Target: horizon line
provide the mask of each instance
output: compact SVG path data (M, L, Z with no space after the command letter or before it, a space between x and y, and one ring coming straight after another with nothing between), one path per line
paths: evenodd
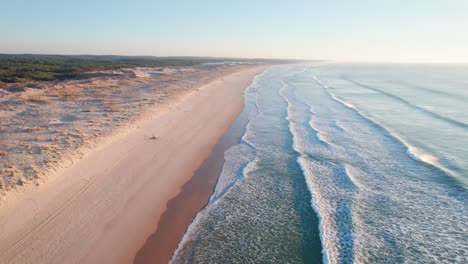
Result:
M196 55L198 56L190 55L139 55L117 54L112 54L80 53L8 53L0 52L0 55L8 55L12 56L17 55L31 55L54 56L93 56L100 57L98 56L132 57L143 57L166 58L200 58L223 59L255 60L276 60L310 62L324 62L347 63L376 63L399 64L468 64L468 62L454 61L403 61L381 60L350 60L328 59L319 59L297 58L289 58L267 57L250 57L228 56Z

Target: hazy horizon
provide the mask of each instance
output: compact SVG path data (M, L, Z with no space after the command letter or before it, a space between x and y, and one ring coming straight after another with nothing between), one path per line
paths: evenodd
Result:
M330 3L296 0L285 3L277 1L237 1L233 3L183 1L171 2L140 0L129 3L122 1L101 1L97 3L87 0L76 3L66 3L54 0L40 1L27 1L7 2L3 4L4 14L0 19L0 33L3 37L0 44L0 53L13 54L106 55L141 56L178 56L320 60L354 62L468 63L468 34L468 19L464 13L468 8L468 2L459 0L439 1L413 1L409 3L399 0L390 2L378 1L369 2L361 0L348 3L337 1Z
M67 53L1 53L0 51L0 55L41 55L48 56L46 55L55 56L100 56L135 57L142 57L169 58L173 57L174 58L182 57L193 58L204 58L225 59L256 60L254 59L263 60L261 59L270 60L290 60L301 61L305 63L310 62L319 62L342 63L348 63L371 64L375 63L400 64L464 64L468 64L468 62L463 61L457 62L433 61L395 61L373 60L342 60L322 59L318 58L314 59L286 58L287 57L280 58L276 57L238 57L222 56L196 55L198 56L190 55L142 55L134 54L136 55L120 54L89 54L85 53L79 54L71 53L65 54Z

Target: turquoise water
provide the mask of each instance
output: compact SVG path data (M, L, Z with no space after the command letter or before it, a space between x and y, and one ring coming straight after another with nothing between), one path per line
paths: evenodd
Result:
M466 65L342 64L327 63L275 67L258 76L245 93L246 105L243 114L250 117L241 142L225 153L225 164L214 192L208 204L195 218L173 256L173 263L383 263L468 263L468 192L468 69Z

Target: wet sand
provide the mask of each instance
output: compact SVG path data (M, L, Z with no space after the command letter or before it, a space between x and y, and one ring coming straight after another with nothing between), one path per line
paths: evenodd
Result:
M133 263L139 264L154 263L168 263L179 242L182 238L186 230L196 215L207 203L213 191L224 164L224 152L239 142L244 132L248 119L246 115L241 114L235 121L214 147L210 155L202 164L194 174L189 182L186 183L179 194L168 202L166 210L160 218L156 232L149 237L145 244L139 251Z

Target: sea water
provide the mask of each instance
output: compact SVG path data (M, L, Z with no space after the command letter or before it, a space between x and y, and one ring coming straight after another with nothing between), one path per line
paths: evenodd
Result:
M408 64L358 64L319 63L274 67L259 75L245 92L246 105L243 114L250 118L241 141L226 152L224 167L210 201L192 222L172 258L173 263L457 263L468 263L468 65Z

